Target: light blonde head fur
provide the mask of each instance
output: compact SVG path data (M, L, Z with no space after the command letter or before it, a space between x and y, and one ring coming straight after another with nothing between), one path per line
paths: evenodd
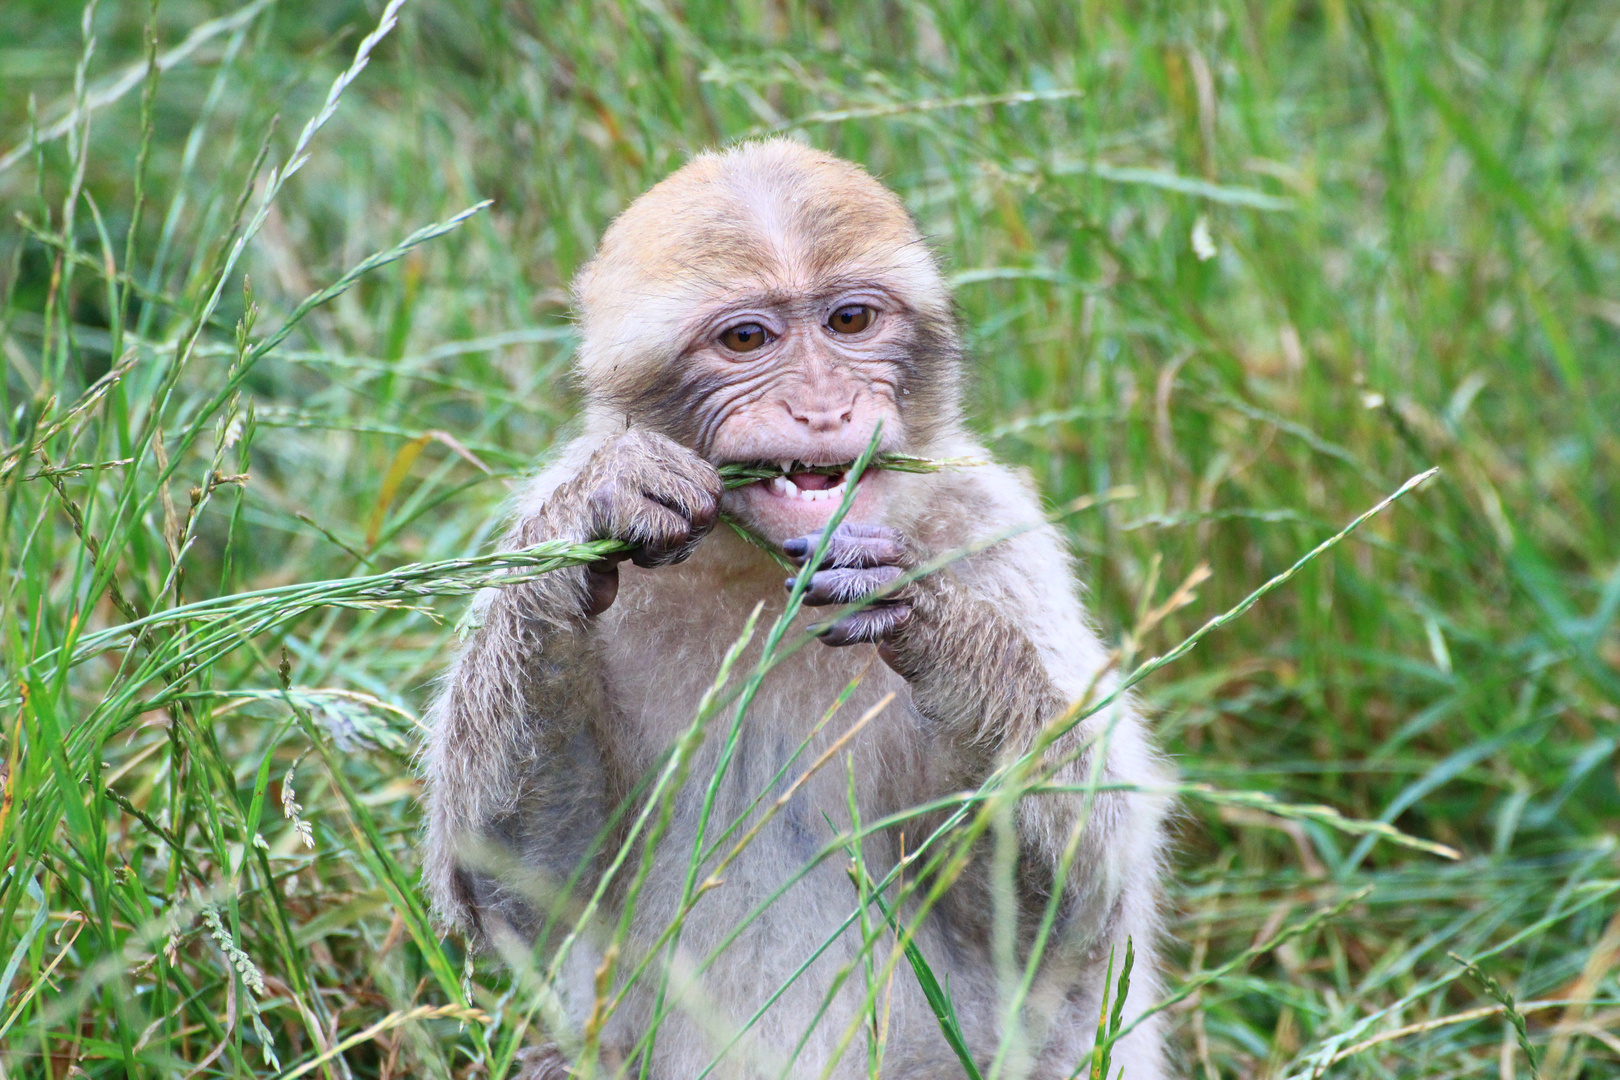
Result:
M677 356L708 303L726 295L806 295L864 279L880 280L917 315L932 322L949 322L950 304L944 281L924 240L900 200L860 166L781 137L703 153L635 200L607 229L596 256L574 281L584 339L579 362L588 387L611 394L623 380L634 381Z

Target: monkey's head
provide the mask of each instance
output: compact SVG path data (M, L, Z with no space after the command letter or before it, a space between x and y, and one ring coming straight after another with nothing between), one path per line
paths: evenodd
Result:
M595 258L574 283L583 333L580 364L592 424L641 426L660 431L715 462L781 464L790 476L730 491L725 508L768 537L779 540L819 529L843 496L843 475L808 470L847 465L860 454L881 422L881 449L926 455L959 430L959 349L949 296L932 255L901 201L860 167L788 140L772 140L701 155L642 195L608 228ZM876 471L863 480L852 520L879 520L896 478Z

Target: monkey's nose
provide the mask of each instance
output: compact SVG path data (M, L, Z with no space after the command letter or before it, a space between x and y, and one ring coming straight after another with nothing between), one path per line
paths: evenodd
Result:
M782 403L797 423L807 426L814 433L835 432L851 422L856 406L856 397L852 396L846 404L840 406L821 403L809 405L786 400Z

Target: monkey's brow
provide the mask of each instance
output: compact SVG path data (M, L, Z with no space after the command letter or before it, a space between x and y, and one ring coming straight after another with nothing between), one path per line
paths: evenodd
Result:
M700 321L707 322L737 307L788 308L825 302L838 294L864 289L891 298L893 289L874 277L837 277L817 280L799 288L775 286L749 291L742 291L716 298L712 304L706 305Z
M772 287L750 290L738 289L733 286L722 286L713 296L704 300L687 322L694 331L699 331L741 309L783 309L804 303L807 298L801 291L782 287Z

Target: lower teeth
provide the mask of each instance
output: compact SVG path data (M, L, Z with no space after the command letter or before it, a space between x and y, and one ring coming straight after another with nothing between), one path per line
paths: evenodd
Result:
M845 489L845 480L841 477L835 485L820 489L803 489L786 476L778 476L770 481L773 490L778 494L788 498L811 501L841 500Z

